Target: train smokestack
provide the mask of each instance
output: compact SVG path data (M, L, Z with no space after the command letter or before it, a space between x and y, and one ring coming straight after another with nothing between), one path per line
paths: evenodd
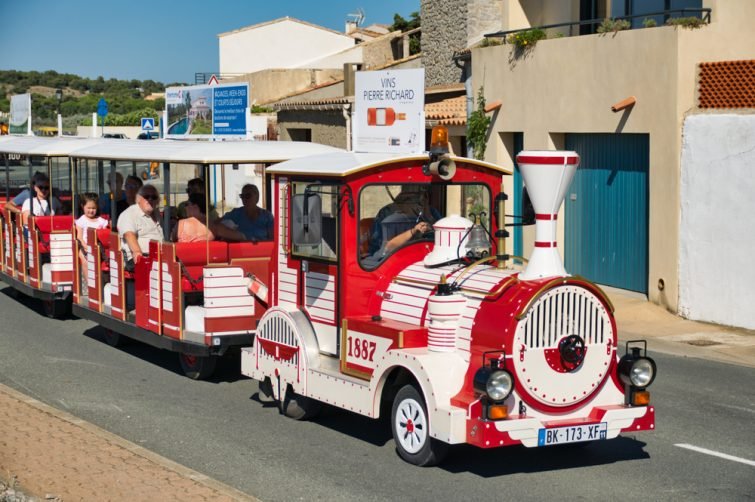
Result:
M518 275L521 280L529 280L549 277L566 276L567 274L557 248L557 227L556 223L558 212L579 163L579 155L572 151L522 151L517 156L517 162L536 214L536 234L534 248L526 269Z

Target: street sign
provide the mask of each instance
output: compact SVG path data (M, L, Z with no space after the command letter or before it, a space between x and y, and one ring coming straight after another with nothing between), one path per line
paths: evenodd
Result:
M208 81L207 85L213 86L219 84L219 82L215 74L213 74Z
M107 116L108 112L108 107L107 103L104 98L100 98L99 102L98 100L97 113L98 115L103 117Z
M152 131L155 129L154 118L148 117L146 118L141 118L141 129L144 131Z

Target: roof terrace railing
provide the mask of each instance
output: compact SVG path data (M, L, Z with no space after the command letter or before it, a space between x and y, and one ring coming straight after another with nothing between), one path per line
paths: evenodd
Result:
M202 72L195 72L195 85L207 84L212 76L215 75L218 80L221 81L225 79L235 78L244 75L244 73L224 73Z
M508 30L485 34L485 38L502 38L505 44L509 35L519 33L535 29L543 30L569 27L569 36L573 36L571 32L573 27L593 26L602 24L606 18L599 18L589 20L559 23L512 30ZM611 19L618 20L627 20L629 21L640 18L651 18L659 16L663 16L667 19L671 18L671 14L680 14L683 18L685 14L694 15L699 15L702 21L709 24L711 19L711 8L679 8L649 13L621 16L616 17Z

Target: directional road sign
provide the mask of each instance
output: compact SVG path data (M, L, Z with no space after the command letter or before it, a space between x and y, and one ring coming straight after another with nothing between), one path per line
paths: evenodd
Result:
M108 107L107 103L104 98L100 98L99 102L98 100L97 113L98 115L103 117L107 116L108 112Z

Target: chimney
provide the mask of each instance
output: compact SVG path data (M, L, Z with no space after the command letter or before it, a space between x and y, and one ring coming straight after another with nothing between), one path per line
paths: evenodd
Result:
M355 92L355 72L361 70L363 64L359 63L343 63L343 76L344 80L343 89L343 96L354 96Z
M358 26L357 22L353 20L346 20L345 25L345 34L349 34L356 30Z
M522 151L517 156L517 162L536 214L536 233L534 249L525 270L518 275L520 280L530 280L551 277L566 276L567 274L557 248L557 216L580 160L578 154L572 151Z

